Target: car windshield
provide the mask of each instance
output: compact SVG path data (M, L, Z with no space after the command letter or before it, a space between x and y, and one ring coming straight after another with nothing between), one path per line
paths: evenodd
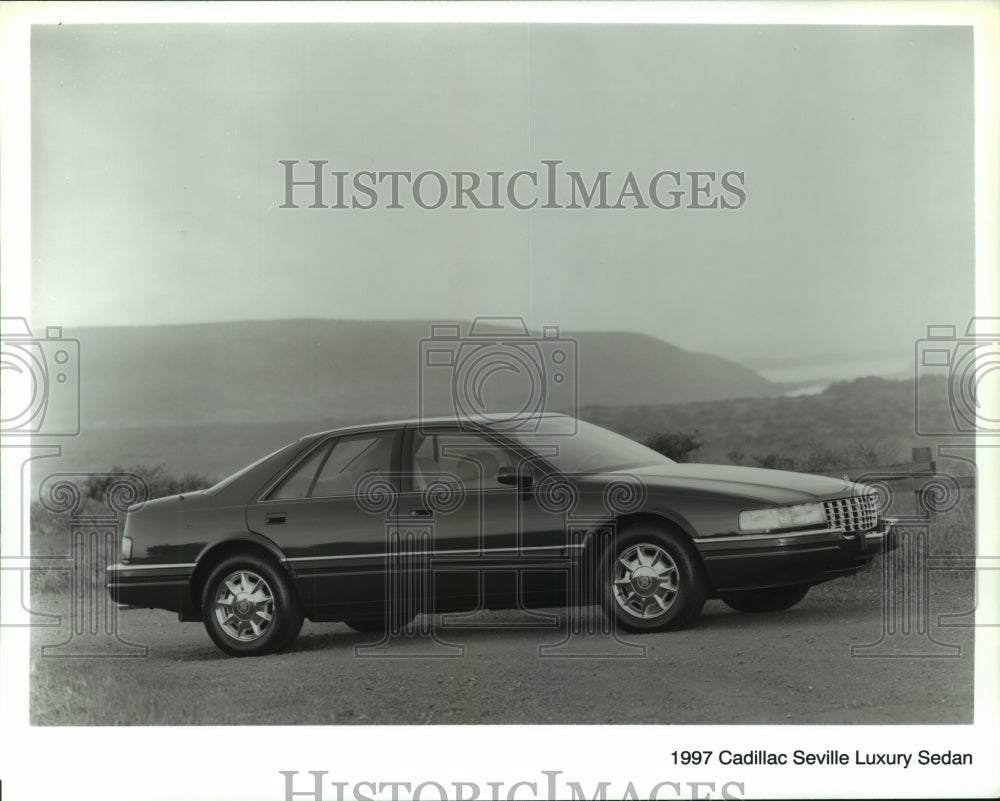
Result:
M564 434L567 418L553 417L541 418L538 430L533 432L515 433L511 435L516 441L545 459L562 473L592 473L660 464L674 464L673 460L639 443L603 428L581 421L577 421L577 431L572 434Z

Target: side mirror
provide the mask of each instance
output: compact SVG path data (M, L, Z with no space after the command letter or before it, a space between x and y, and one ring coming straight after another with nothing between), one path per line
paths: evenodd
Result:
M518 487L521 489L527 489L532 486L533 480L531 473L526 469L519 470L518 468L506 466L499 468L496 478L499 484Z

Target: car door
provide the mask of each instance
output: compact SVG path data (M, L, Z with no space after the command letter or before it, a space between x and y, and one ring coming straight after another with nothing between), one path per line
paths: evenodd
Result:
M247 508L248 528L273 540L285 554L304 605L313 617L339 619L353 615L378 614L384 595L389 521L395 514L399 451L402 432L399 428L346 434L321 441L263 492L261 497Z
M508 608L521 605L550 605L563 599L573 544L568 542L565 510L542 505L532 488L507 485L497 479L501 471L533 470L524 454L492 432L467 431L448 426L410 427L404 438L398 524L424 532L423 547L430 555L429 564L439 608Z

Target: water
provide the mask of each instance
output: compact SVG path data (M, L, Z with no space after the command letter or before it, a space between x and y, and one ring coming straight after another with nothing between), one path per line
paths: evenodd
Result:
M756 369L759 374L772 382L795 384L796 387L785 394L791 396L817 394L825 390L831 383L870 376L874 376L893 379L905 379L913 376L912 361L902 357L882 357L878 358L835 362L821 362L805 365L796 365Z

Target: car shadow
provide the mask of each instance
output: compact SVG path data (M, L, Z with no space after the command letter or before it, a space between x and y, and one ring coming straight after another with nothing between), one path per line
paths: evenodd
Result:
M404 633L389 637L377 632L358 633L341 623L311 623L289 648L280 654L257 657L262 659L317 652L379 645L403 647L429 641L445 646L466 646L488 641L494 642L508 638L519 644L558 643L568 630L566 609L540 610L555 619L555 625L539 626L537 617L506 612L482 612L473 625L446 625L441 621L451 615L424 616L416 635ZM680 635L696 636L699 631L742 631L749 628L780 631L783 626L827 622L834 616L847 619L874 619L871 605L866 603L831 605L827 603L802 604L791 609L773 612L746 613L733 610L718 601L709 601L699 619L680 631L640 634L619 630L618 635L624 640L638 644L655 639ZM193 662L230 660L234 658L220 652L214 645L207 644L187 651L181 660ZM596 624L596 637L607 631L606 624L595 607L580 611Z

